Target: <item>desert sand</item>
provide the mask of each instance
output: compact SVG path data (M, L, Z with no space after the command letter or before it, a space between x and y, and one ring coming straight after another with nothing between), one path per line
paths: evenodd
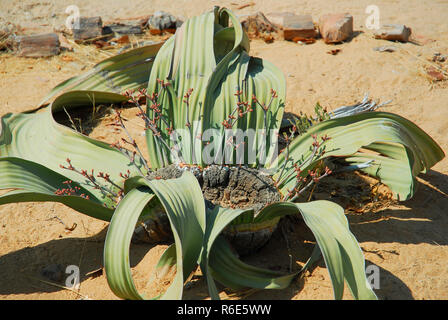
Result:
M0 21L10 21L23 27L27 33L46 32L63 26L66 18L65 7L74 4L80 8L81 15L102 17L105 22L118 18L129 18L150 15L160 9L185 19L212 9L214 5L224 6L241 15L260 11L265 13L287 11L299 14L311 14L315 22L323 13L348 12L354 16L355 37L342 45L327 45L322 41L307 45L279 40L269 44L257 39L251 41L251 55L269 60L283 71L287 80L286 111L311 113L317 101L329 110L358 101L368 92L370 97L381 102L392 99L382 110L398 114L414 122L438 142L444 151L448 150L448 81L433 82L424 72L434 53L448 54L448 1L395 0L383 1L296 1L292 0L274 1L207 1L203 0L179 1L148 0L144 1L80 1L70 0L46 1L26 0L22 1L2 0L0 4ZM0 206L0 299L78 299L86 296L92 299L115 299L103 274L95 278L84 275L101 267L103 244L107 223L80 214L62 205L53 203L20 203ZM347 212L350 228L360 243L368 265L373 264L380 268L380 289L375 291L380 299L448 299L448 159L446 158L419 178L419 190L413 199L362 213ZM86 71L96 63L111 55L92 46L79 53L64 53L48 59L20 58L8 53L0 53L0 117L10 112L21 112L35 107L50 89L63 80ZM289 253L293 256L295 270L304 263L311 248L302 240L310 238L306 228L299 224L283 233L277 233L267 246L246 260L257 265L287 272L289 267ZM247 297L255 299L333 299L330 277L322 261L308 276L296 281L286 290L257 292ZM399 23L409 26L420 43L393 43L372 38L372 31L366 28L366 7L371 4L379 6L381 23ZM131 261L137 286L142 289L166 245L133 245ZM42 269L51 264L79 265L82 277L79 290L75 292L43 282ZM206 282L199 276L185 292L185 299L207 299ZM373 51L374 46L393 45L399 49L393 53ZM108 136L107 128L99 126L90 134L96 138ZM161 288L151 287L144 290L150 294L157 294ZM73 231L67 231L55 215L68 226L77 225ZM329 55L328 50L341 49L337 55ZM131 129L137 137L141 130L136 127ZM250 2L255 3L242 9L236 8ZM344 298L352 299L347 289ZM283 236L288 237L288 247Z

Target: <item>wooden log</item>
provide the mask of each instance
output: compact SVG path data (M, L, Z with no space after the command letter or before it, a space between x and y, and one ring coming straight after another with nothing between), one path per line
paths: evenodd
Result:
M79 17L79 26L75 26L73 29L73 34L75 42L80 43L78 42L83 42L87 40L94 39L102 36L103 34L102 30L103 30L102 20L101 17Z
M25 57L46 57L53 56L59 54L60 50L60 44L58 35L55 33L49 33L47 34L41 34L26 36L20 36L15 40L17 48L17 55Z
M143 33L142 24L138 21L136 22L122 22L114 23L107 25L103 28L103 34L112 34L112 33L120 35L141 34Z

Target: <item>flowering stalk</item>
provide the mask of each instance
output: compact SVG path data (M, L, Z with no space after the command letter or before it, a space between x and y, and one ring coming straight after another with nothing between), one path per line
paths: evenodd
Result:
M289 147L291 142L294 138L297 128L295 125L292 125L292 128L290 129L290 133L289 137L285 132L284 134L284 138L286 142L286 153L285 160L282 167L281 171L276 182L277 186L278 185L280 180L283 175L284 169L285 171L286 166L290 159L289 160L290 155L290 151Z
M332 171L327 167L325 167L325 173L319 176L317 172L315 171L308 171L309 175L311 179L306 186L301 189L298 189L298 185L291 191L288 194L288 195L284 201L289 201L293 202L305 191L312 185L319 182L319 181L325 177L326 177L332 173ZM291 195L295 195L290 199L292 200L288 200L288 199ZM303 179L303 182L306 182L306 179Z
M137 116L141 118L145 123L145 129L150 130L155 138L169 150L171 154L175 157L179 157L183 161L182 155L177 155L173 154L174 148L170 147L163 138L158 126L158 121L161 120L165 124L168 135L176 142L177 138L175 135L175 131L173 127L162 113L160 104L158 100L162 93L163 94L170 83L159 79L156 81L161 85L161 89L159 93L152 93L150 96L146 91L146 89L139 89L137 96L136 98L133 91L130 90L125 92L124 95L129 96L130 102L137 106L139 110ZM148 116L146 112L143 109L139 102L142 97L144 97L147 103L150 102L150 105L148 107L152 112L152 118Z
M189 117L190 109L190 104L189 100L193 91L193 88L190 88L186 93L183 98L185 99L183 101L186 105L186 122L185 126L189 129L190 139L190 151L192 163L196 162L195 161L194 156L194 142L192 128Z
M270 108L274 99L278 97L277 93L275 90L271 89L271 97L269 102L266 106L265 104L260 102L255 95L252 96L252 100L259 106L260 106L263 111L264 117L264 121L265 131L267 134L269 127L268 129L267 115L268 111Z
M115 124L119 126L123 129L127 136L129 140L123 139L122 137L122 141L133 146L138 153L148 173L152 171L151 170L148 165L138 145L129 132L124 124L120 111L116 110L115 109L116 117L115 121L116 120ZM135 166L137 167L135 163L135 161L132 161Z
M321 137L322 143L322 144L318 141L317 136L313 134L312 136L313 140L312 146L313 150L311 155L298 165L300 169L301 169L307 166L317 159L321 157L325 154L325 150L322 146L325 142L331 139L331 138L326 135L325 135ZM286 176L282 179L280 181L280 175L279 177L279 181L275 184L279 185L283 184L283 183L291 177L294 173L290 173L290 174ZM287 160L286 158L285 161L284 165L286 164ZM294 163L294 167L298 166Z
M110 180L110 175L102 172L99 173L98 177L102 178L111 185L119 190L119 194L115 193L112 189L106 186L100 184L95 177L93 168L90 174L85 169L78 170L72 165L71 161L68 157L66 160L69 166L60 165L61 169L66 169L77 173L88 179L91 183L95 189L100 190L104 196L108 197L116 203L120 193L121 195L125 190ZM72 188L70 187L71 181L66 181L69 186L68 191L62 192L58 192L62 195L71 195L78 191L77 187ZM88 196L83 197L86 198L88 199Z
M324 148L321 148L322 145L317 138L315 134L312 135L313 141L312 145L313 149L311 156L301 163L300 165L296 163L294 165L294 171L296 174L296 183L292 190L289 190L287 194L283 198L284 202L293 197L290 201L294 201L298 196L306 190L313 184L319 182L323 178L327 176L333 172L327 167L325 167L325 173L319 177L318 171L308 170L307 176L310 176L312 180L302 189L298 188L304 183L307 182L307 178L302 176L302 169L306 166L310 165L314 159L318 159L323 156L325 152ZM327 135L321 136L322 143L330 139ZM286 178L288 178L293 174L291 174Z

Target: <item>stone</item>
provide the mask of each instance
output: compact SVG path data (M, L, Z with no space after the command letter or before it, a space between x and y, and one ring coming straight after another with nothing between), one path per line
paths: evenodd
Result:
M97 38L103 36L103 26L101 17L79 17L79 28L73 28L73 34L75 42L82 42L88 40Z
M386 24L381 27L378 31L376 31L374 35L375 39L380 39L392 41L407 42L409 41L409 38L412 32L412 30L404 25L398 24Z
M267 19L263 13L257 12L256 14L244 16L245 17L240 18L240 22L243 28L247 33L250 38L261 38L269 36L273 33L277 32L278 28L274 25Z
M344 41L348 39L352 36L353 32L353 16L347 13L338 13L334 14L327 14L320 17L319 22L319 30L322 37L325 43L338 43Z
M163 31L164 30L175 29L179 28L182 24L183 22L172 15L166 12L162 11L158 11L154 13L154 15L150 17L149 21L149 25L150 29Z
M312 19L311 15L285 15L283 18L283 36L285 40L292 40L296 38L308 39L317 37L317 33Z
M281 28L283 28L284 24L284 21L285 17L292 16L296 15L295 14L291 12L272 12L265 15L268 20L273 24Z
M17 49L17 55L24 57L47 57L51 56L58 55L60 51L60 45L59 36L55 33L49 33L47 34L39 34L27 36L22 36L16 37L15 42L15 46Z

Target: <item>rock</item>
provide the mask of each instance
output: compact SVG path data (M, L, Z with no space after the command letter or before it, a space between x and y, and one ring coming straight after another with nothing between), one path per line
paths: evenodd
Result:
M64 272L63 267L59 264L53 264L46 266L41 272L44 277L52 281L58 282L62 282L65 273Z
M103 28L102 21L101 17L80 17L79 22L79 28L73 28L73 34L75 42L81 42L92 39L97 38L103 35Z
M172 15L163 11L157 11L154 15L150 17L149 21L149 25L150 29L155 30L163 31L164 30L176 29L180 27L181 26L183 22Z
M39 34L35 35L25 36L16 37L15 42L15 47L17 47L17 55L25 57L47 57L51 56L58 55L60 51L60 43L58 35L55 33L49 33L47 34Z
M292 40L296 38L308 39L317 37L317 32L314 25L311 15L285 15L283 18L283 36L285 40Z
M241 24L243 28L247 33L250 38L264 38L269 36L273 33L277 32L278 28L274 25L267 19L263 13L257 12L256 14L245 16L240 19Z
M322 37L325 43L338 43L346 40L352 36L353 30L353 18L351 14L345 13L339 13L335 14L327 14L320 17L319 22L319 30Z
M375 39L380 39L393 41L408 42L410 36L412 32L410 28L406 27L405 25L395 24L386 24L388 25L384 25L377 31L376 31L374 35Z
M296 15L295 14L291 12L273 12L265 15L268 20L273 24L281 28L285 27L284 26L284 21L285 17L292 16Z

